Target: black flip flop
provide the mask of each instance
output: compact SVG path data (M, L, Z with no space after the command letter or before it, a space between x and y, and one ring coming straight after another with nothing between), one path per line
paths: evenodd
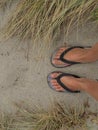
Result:
M62 83L60 79L64 76L72 76L76 78L81 78L79 76L72 74L66 73L59 71L55 71L51 73L47 76L47 81L49 85L50 88L58 92L66 92L66 91L72 93L79 93L81 92L77 90L75 91L74 91L70 89ZM54 88L50 81L52 79L56 79L58 83L61 87L65 89L65 91L58 91ZM58 77L54 78L50 78L52 77L50 75L54 73L61 73Z
M61 53L60 58L56 59L61 61L66 64L64 65L56 65L52 62L56 54L59 49L58 49L55 51L54 52L51 57L51 63L54 67L58 68L62 68L70 66L76 64L81 64L81 62L69 61L71 60L64 59L64 57L67 53L73 49L78 48L84 49L85 48L92 48L89 46L85 47L79 46L75 46L71 47L62 52L62 55Z

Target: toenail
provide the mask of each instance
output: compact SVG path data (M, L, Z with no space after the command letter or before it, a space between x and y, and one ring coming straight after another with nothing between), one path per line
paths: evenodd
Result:
M51 76L48 76L48 81L50 81L52 79Z
M53 79L55 75L53 74L51 74L51 76Z
M56 63L54 59L53 62L54 65Z

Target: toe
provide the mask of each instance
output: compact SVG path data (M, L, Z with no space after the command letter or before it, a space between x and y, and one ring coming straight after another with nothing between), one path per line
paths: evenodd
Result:
M63 89L59 84L55 89L57 90L55 91L65 91L64 87Z
M56 91L65 91L64 88L63 88L58 84L56 80L55 79L55 83L54 81L52 82L51 83L51 84Z
M57 86L59 84L56 82L52 82L50 83L54 86Z
M55 72L50 75L51 78L55 78L59 76L61 73L59 72L57 73Z
M56 53L52 60L52 63L55 65L63 65L67 66L69 64L65 65L65 63L63 63L60 59L59 61L60 56L62 53L67 47L63 47L59 48L59 49Z
M58 83L56 79L52 79L49 81L52 87L57 91L65 91L64 88L61 87ZM56 78L58 76L60 76L58 75L62 73L59 72L57 73L52 73L51 76L52 78Z
M54 63L56 65L64 65L64 63L63 62L59 60L55 60Z
M62 47L58 50L61 52L67 49L67 47Z
M55 90L57 91L60 92L58 91L64 92L65 90L61 88Z
M64 91L64 87L63 89L60 85L58 85L58 89L59 89Z
M54 58L52 59L56 60L54 59L59 59L60 58L60 54L56 54Z

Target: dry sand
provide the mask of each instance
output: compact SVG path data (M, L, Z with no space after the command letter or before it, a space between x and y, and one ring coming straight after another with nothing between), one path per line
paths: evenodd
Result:
M59 41L57 41L57 45L51 47L51 49L43 47L43 43L42 43L34 49L33 50L32 44L34 43L30 41L20 42L16 37L5 42L1 42L0 45L0 108L2 111L9 112L14 112L16 111L16 107L14 106L14 102L18 103L34 105L35 104L40 104L46 107L49 105L52 100L63 101L66 103L70 103L70 105L75 103L76 104L82 103L88 99L90 104L90 108L95 111L98 111L98 102L85 92L81 92L80 94L60 93L54 91L49 88L47 82L47 76L50 72L55 70L59 70L70 73L77 74L77 75L86 77L94 79L98 79L98 61L93 63L76 65L69 67L61 69L54 68L51 64L50 62L50 58L51 54L54 50L56 48L59 46L64 45L63 40ZM98 29L96 25L94 24L88 24L71 32L67 37L65 37L67 44L67 46L75 45L90 46L94 45L98 40ZM5 12L7 13L1 12L0 13L0 28L2 28L7 21L9 17L9 11ZM40 52L43 52L41 56Z

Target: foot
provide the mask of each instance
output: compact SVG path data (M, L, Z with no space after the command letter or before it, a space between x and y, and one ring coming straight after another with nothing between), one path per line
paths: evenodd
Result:
M91 54L90 56L90 53L89 55L91 48L84 48L86 49L79 48L76 48L72 49L72 50L65 54L64 59L71 61L79 62L84 63L93 61L90 59ZM52 60L52 63L55 65L65 65L65 63L60 60L57 59L59 59L61 54L67 49L69 48L67 47L63 47L59 48L59 49ZM70 65L66 63L66 67L68 65Z
M83 91L84 91L91 95L92 96L98 101L98 80L97 80L83 79L81 86L82 86Z
M65 76L61 78L61 82L71 90L74 91L81 90L81 86L79 82L79 79L81 78L76 78L72 76ZM60 86L60 83L59 85L56 79L53 79L57 77L62 73L53 73L49 76L52 78L50 81L51 84L56 91L63 91L61 92L65 91L65 89L61 87L63 86Z
M93 80L85 78L77 78L70 76L65 76L61 78L61 82L71 90L75 91L79 90L80 92L81 90L86 92L92 96L98 101L98 81L97 80ZM54 89L59 92L60 90L60 92L64 92L65 90L65 89L61 87L63 86L60 86L56 80L57 79L53 79L57 77L62 73L58 73L54 72L56 73L51 73L50 78L51 76L50 82Z

